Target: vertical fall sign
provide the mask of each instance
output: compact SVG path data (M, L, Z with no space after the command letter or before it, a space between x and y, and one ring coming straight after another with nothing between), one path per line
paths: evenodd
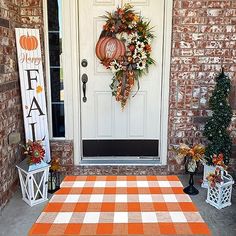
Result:
M48 128L47 115L45 93L44 78L43 74L42 61L41 49L39 31L38 29L16 28L16 37L18 60L20 80L22 101L24 119L25 135L26 140L42 140L46 153L44 161L49 163L50 159L50 154L49 139Z

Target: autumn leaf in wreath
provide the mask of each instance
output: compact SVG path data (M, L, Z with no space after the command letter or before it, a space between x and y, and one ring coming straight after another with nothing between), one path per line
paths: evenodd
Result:
M139 90L139 78L148 72L149 66L155 63L151 56L152 47L151 46L151 42L154 37L150 23L134 11L133 6L127 4L120 8L119 7L112 13L108 12L103 18L106 19L106 23L104 24L102 32L96 46L96 54L100 61L106 68L111 70L113 77L110 87L112 91L112 95L115 96L117 101L121 103L122 108L124 108L131 93L133 87L136 82Z

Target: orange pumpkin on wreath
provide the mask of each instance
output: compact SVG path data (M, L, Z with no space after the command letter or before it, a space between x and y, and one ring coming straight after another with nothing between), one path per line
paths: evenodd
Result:
M125 55L125 51L126 51L124 43L116 38L112 37L101 37L97 43L96 48L96 53L97 57L101 60L102 64L106 66L110 64L111 61L116 60Z

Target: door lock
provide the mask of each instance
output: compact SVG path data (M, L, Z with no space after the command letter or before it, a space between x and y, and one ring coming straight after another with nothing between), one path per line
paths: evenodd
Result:
M86 59L83 59L81 63L82 67L87 67L88 63Z

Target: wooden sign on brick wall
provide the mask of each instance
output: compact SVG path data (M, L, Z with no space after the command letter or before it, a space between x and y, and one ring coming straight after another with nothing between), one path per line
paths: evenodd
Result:
M16 35L16 40L18 59L19 70L21 90L22 103L24 119L25 135L25 140L42 140L46 153L45 158L45 162L49 162L51 158L50 157L49 137L46 105L45 92L44 80L42 64L42 60L39 30L37 29L18 28L15 29Z

